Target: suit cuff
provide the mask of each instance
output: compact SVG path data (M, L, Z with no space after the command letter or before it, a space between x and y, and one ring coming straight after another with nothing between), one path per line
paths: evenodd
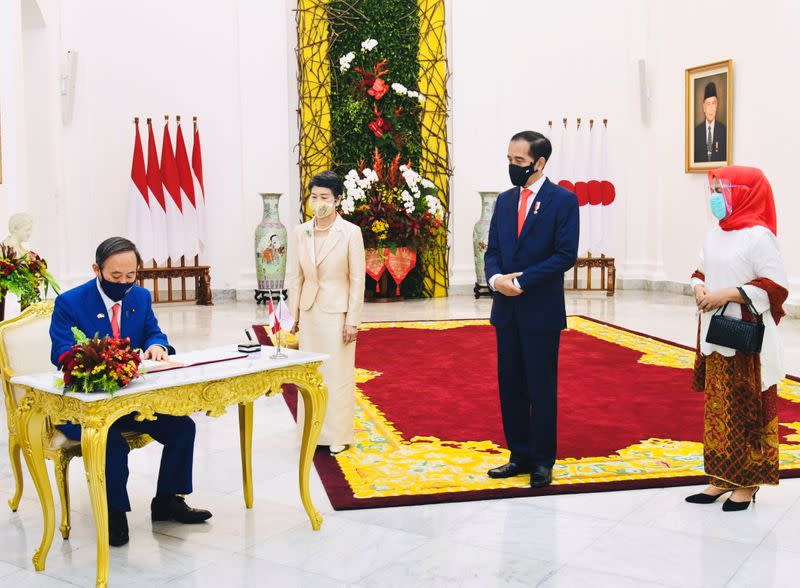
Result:
M494 285L497 279L503 275L498 273L489 278L488 283L489 287L494 291L496 291L496 289Z

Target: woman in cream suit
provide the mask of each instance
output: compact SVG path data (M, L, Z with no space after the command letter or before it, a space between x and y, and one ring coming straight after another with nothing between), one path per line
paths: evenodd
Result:
M328 401L326 413L318 444L330 447L331 454L341 452L352 444L354 436L355 344L363 307L365 274L365 256L361 228L338 216L336 208L342 198L343 183L333 171L325 171L314 176L309 183L309 203L314 216L310 221L295 227L286 282L292 314L299 319L291 332L298 332L300 350L329 354L330 359L324 363L321 372L328 389ZM302 404L298 402L298 423L303 423Z

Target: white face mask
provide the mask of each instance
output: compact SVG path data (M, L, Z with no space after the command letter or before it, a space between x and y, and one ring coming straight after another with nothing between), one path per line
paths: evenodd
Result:
M311 205L311 209L314 215L318 219L323 219L327 217L334 212L335 206L331 203L322 201Z

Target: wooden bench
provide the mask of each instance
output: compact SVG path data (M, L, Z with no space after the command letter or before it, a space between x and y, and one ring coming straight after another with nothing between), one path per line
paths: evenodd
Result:
M141 267L137 273L137 279L140 286L145 286L144 282L152 279L153 303L174 302L188 302L195 301L199 305L213 305L210 278L210 266L198 265L195 258L195 265L187 266L182 258L180 266L172 266L171 260L167 260L167 265L163 267ZM167 293L166 300L162 298L159 286L159 279L167 279ZM190 297L187 292L186 283L187 278L195 280L194 296ZM172 280L180 279L180 289L174 288ZM179 298L174 290L180 290Z
M575 291L580 290L587 290L605 291L608 297L614 296L615 292L615 259L602 255L599 257L593 257L590 252L586 257L579 257L573 269L572 287L565 286L565 290ZM599 288L592 286L592 271L595 267L600 269L600 284ZM584 287L578 287L578 272L579 268L586 268L586 283Z

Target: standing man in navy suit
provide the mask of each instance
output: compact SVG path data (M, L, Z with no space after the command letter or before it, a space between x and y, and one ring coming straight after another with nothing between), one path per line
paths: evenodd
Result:
M496 328L498 360L498 380L504 430L510 454L509 462L488 472L491 478L504 478L530 473L531 487L544 487L551 483L556 454L557 396L558 355L561 331L567 327L564 294L564 273L576 263L579 234L579 210L577 197L571 192L550 182L542 172L553 150L550 141L539 132L525 131L513 135L508 148L509 174L514 187L498 196L491 222L485 264L490 286L494 291L490 323Z
M93 267L96 277L82 285L65 292L56 298L50 329L52 346L51 361L61 368L59 358L75 344L71 329L75 326L90 337L94 335L130 338L131 348L144 350L142 358L162 361L167 359L170 348L166 336L160 329L152 308L150 292L135 284L137 269L143 260L132 241L119 237L112 237L100 244L96 251L96 261ZM126 512L131 510L127 489L129 447L122 432L145 433L164 446L162 455L156 494L151 503L151 518L155 521L174 520L183 523L200 523L211 517L210 511L189 508L182 495L192 493L192 472L195 425L191 418L157 414L157 420L139 422L131 414L120 418L109 428L106 455L106 488L109 511L109 543L113 546L125 545L129 539ZM80 425L69 423L58 427L69 439L80 440L81 430Z

